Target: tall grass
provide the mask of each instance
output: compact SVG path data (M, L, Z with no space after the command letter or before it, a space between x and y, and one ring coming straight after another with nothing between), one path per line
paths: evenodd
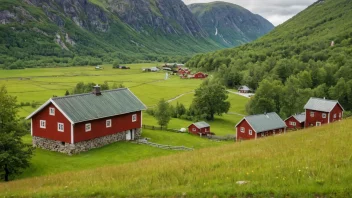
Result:
M217 147L204 149L157 158L149 159L117 166L105 167L92 170L73 172L22 180L0 184L0 196L56 196L60 197L73 196L87 196L148 197L152 196L159 197L258 197L351 197L352 187L350 183L352 179L352 147L350 143L352 136L352 120L347 120L326 126L319 127L252 141L248 141ZM249 181L244 185L237 185L236 181Z

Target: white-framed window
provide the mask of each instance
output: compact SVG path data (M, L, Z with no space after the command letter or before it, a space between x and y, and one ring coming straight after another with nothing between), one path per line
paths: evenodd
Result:
M87 132L91 131L91 123L87 123L86 125L85 123L85 132Z
M335 113L333 117L335 119L337 116Z
M249 130L249 135L252 135L252 130Z
M111 119L107 119L109 120L106 120L106 128L110 128L112 125Z
M241 133L244 133L245 132L245 128L243 127L240 128Z
M316 126L321 126L321 122L316 122Z
M310 112L310 117L314 117L314 112Z
M133 114L132 117L132 122L136 122L137 120L137 114Z
M50 107L49 110L49 115L54 116L55 116L55 108Z
M46 129L44 128L46 128L46 121L44 120L40 120L40 128Z
M326 118L326 113L323 113L322 116L322 118Z
M64 124L62 123L58 123L58 131L60 132L64 132Z
M264 137L264 133L261 133L261 137Z
M291 127L292 126L296 126L296 122L290 122Z
M192 131L195 132L196 132L196 128L192 128Z

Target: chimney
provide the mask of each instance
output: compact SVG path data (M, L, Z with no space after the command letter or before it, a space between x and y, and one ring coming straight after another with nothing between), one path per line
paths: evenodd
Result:
M100 87L101 86L97 85L93 87L93 94L95 94L97 96L101 95Z

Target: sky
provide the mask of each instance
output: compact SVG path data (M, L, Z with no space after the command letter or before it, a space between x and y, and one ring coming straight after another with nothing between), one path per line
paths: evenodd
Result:
M253 13L258 14L262 16L268 20L276 26L284 22L303 10L316 1L317 0L220 0L227 2L236 4L241 6L249 10ZM203 3L212 2L216 0L183 0L186 4L199 3Z

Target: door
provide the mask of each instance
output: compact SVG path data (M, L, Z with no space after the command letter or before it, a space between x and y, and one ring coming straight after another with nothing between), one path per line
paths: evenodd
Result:
M133 138L132 137L131 134L132 136L131 130L128 130L126 134L126 140L129 141Z
M321 122L316 122L316 126L321 126Z

